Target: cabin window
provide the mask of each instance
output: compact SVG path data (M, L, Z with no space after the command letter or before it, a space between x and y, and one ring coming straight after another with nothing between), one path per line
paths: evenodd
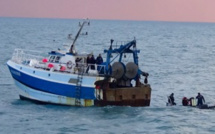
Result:
M50 62L54 62L55 56L51 56L49 60Z
M55 60L56 64L57 62L58 64L61 57L59 56L57 56Z
M59 56L51 56L49 60L49 62L52 62L59 63L61 57Z

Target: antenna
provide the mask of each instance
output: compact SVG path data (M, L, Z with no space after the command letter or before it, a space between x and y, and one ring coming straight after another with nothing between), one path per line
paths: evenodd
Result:
M79 24L80 28L75 37L75 39L74 39L69 51L71 53L75 53L73 52L75 47L75 43L79 36L85 24L88 24L89 26L90 22L88 19L85 20L81 23L80 21Z

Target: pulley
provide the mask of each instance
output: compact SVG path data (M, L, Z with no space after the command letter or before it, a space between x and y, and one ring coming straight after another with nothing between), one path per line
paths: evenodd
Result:
M126 71L125 76L130 79L132 79L137 75L138 71L138 67L135 63L131 62L128 62L126 65Z
M122 77L125 73L125 65L123 63L119 62L115 62L112 66L112 77L113 77L117 79L123 78Z

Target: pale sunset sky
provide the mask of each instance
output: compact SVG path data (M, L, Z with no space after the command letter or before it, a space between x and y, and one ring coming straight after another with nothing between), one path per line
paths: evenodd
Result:
M0 17L20 17L43 18L63 18L80 19L84 18L97 19L126 20L139 20L162 21L172 21L195 22L215 22L215 0L0 0Z

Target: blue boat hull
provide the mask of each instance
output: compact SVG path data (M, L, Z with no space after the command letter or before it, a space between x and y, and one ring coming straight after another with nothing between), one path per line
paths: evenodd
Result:
M9 66L10 72L17 72L15 73L11 73L13 78L18 81L24 85L25 85L33 89L40 91L54 94L59 95L65 96L68 97L75 97L75 93L76 89L75 85L67 85L59 83L49 81L41 79L36 78L28 75L10 67ZM84 99L95 99L94 92L94 88L86 87L81 87L81 93L80 97ZM16 74L20 74L21 75L16 75Z
M65 105L75 105L76 93L76 84L74 83L69 83L69 78L68 79L67 81L63 80L64 82L51 79L52 74L54 78L54 74L52 72L44 71L46 73L47 77L50 77L50 79L45 78L37 76L36 74L41 73L40 70L34 69L32 70L33 74L29 74L29 71L25 73L25 67L18 65L12 65L16 63L14 63L8 62L8 67L11 73L11 74L15 81L15 83L19 88L19 95L23 98L25 98L29 99L46 103L60 104ZM88 86L81 86L80 95L81 105L88 106L90 106L94 105L94 100L96 99L95 94L95 90L93 80L85 80L88 81ZM89 82L89 81L91 82L91 87ZM64 77L69 77L69 76L68 75Z

